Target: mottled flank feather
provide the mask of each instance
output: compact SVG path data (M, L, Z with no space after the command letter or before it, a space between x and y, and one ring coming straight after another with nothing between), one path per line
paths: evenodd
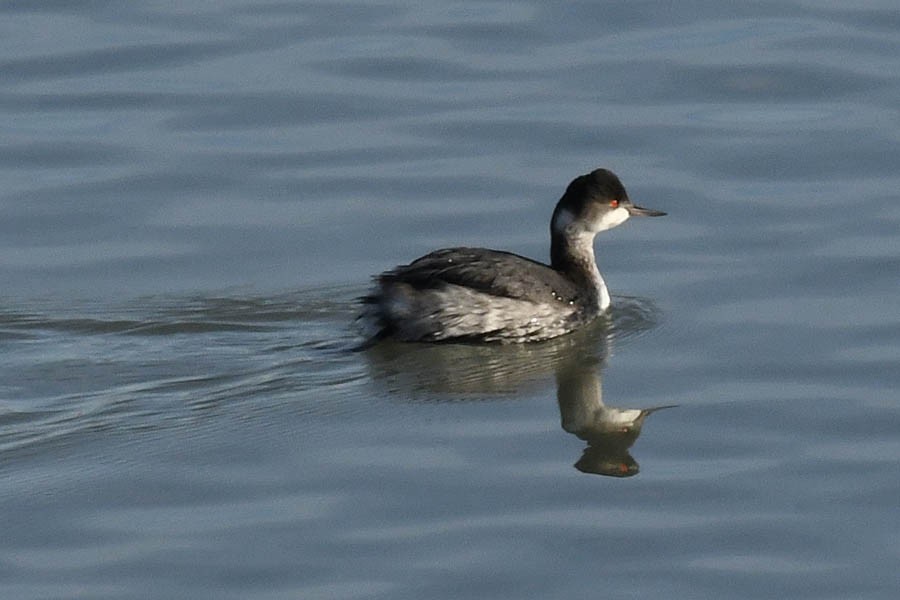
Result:
M552 338L572 330L587 318L594 317L578 311L582 293L558 272L545 265L510 253L477 248L452 248L431 253L407 265L398 267L377 277L377 291L363 299L365 306L361 318L369 338L390 336L400 340L439 341L453 340L515 342L535 341Z

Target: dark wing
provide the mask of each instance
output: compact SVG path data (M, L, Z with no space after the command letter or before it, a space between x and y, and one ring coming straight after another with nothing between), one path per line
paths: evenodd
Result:
M407 265L398 267L381 275L378 280L382 283L401 282L418 289L436 288L448 284L458 285L493 295L537 302L547 302L556 298L567 301L576 299L579 291L571 282L549 266L511 253L480 248L452 248L436 251L424 256Z

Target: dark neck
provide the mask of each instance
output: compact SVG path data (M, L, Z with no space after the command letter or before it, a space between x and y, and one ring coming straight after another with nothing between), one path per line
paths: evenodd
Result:
M562 273L579 287L584 290L599 304L603 304L603 298L607 294L605 284L597 268L593 248L593 235L585 234L568 235L552 231L551 240L551 264L552 268Z
M551 267L565 276L586 294L584 303L587 308L599 312L606 310L610 304L610 297L604 281L596 265L593 243L596 232L609 227L587 226L595 220L581 218L581 206L567 202L569 191L555 207L551 222Z

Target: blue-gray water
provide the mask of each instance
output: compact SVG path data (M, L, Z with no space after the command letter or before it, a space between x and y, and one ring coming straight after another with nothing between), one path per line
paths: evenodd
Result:
M0 1L0 598L811 598L895 599L900 589L900 307L900 12L895 3L735 2L706 3L384 2L34 2ZM354 299L367 290L369 275L446 245L485 245L545 259L549 213L570 179L599 165L618 172L636 203L669 212L664 219L633 220L598 240L599 261L617 302L611 319L575 336L525 348L386 345L355 353ZM582 427L604 405L631 409L678 404L648 416L639 435L605 437Z

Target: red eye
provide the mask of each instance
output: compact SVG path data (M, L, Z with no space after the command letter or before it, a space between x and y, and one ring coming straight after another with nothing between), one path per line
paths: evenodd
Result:
M609 205L613 208L617 208L619 204L619 201L614 199L610 201Z

